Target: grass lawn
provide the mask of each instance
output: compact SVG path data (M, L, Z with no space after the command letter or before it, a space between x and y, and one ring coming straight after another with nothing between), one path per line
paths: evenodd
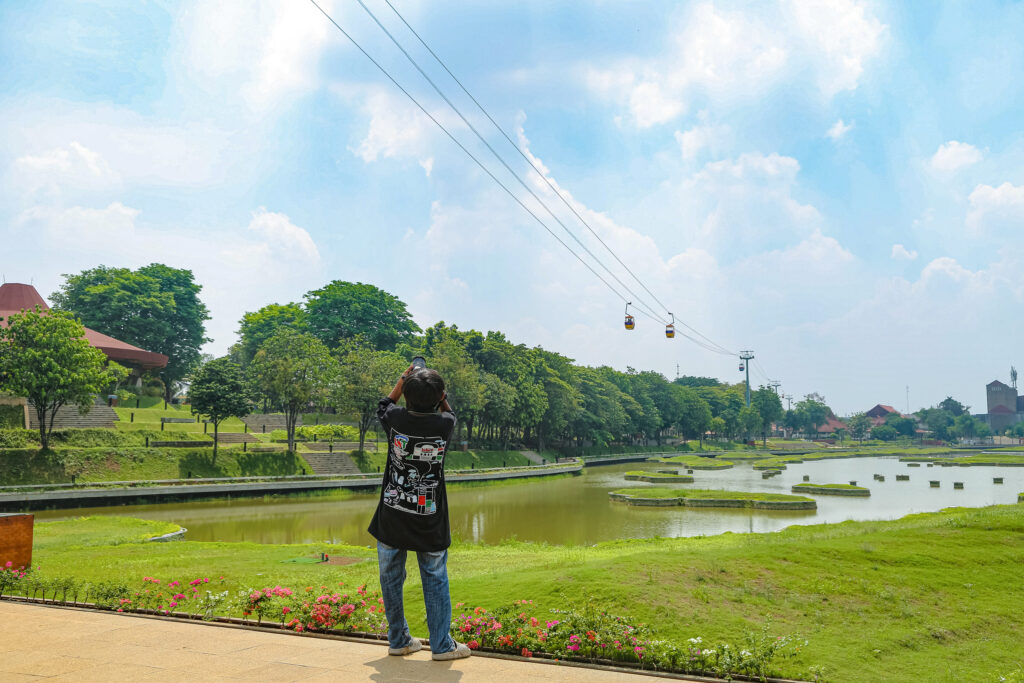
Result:
M696 636L736 640L771 614L775 633L798 633L810 641L797 658L778 662L781 675L808 679L811 665L824 666L826 679L836 681L932 681L993 680L1020 667L1024 627L1019 612L1024 596L1019 570L1024 564L1024 504L913 515L891 522L863 522L791 527L781 532L673 539L621 540L584 548L513 542L492 546L462 544L452 547L449 562L453 600L492 608L531 598L542 610L592 602L615 613L631 615L654 626L664 637L680 641ZM167 529L128 523L112 527L111 518L38 524L35 559L47 575L100 581L112 578L139 583L144 575L176 580L225 576L228 588L354 584L377 586L375 552L363 547L180 542L148 544L129 541ZM416 561L411 559L405 605L414 635L426 635ZM364 560L344 567L294 562L321 551Z
M78 482L157 480L186 478L191 471L193 477L279 476L311 473L309 466L301 457L284 453L257 453L221 448L214 462L211 448L185 448L104 447L98 448L59 449L46 453L32 449L0 449L0 481L5 485L70 483L72 474L76 475Z
M694 469L705 469L710 470L725 469L733 467L734 463L730 461L709 458L696 455L680 455L674 456L661 457L657 459L660 462L672 464Z

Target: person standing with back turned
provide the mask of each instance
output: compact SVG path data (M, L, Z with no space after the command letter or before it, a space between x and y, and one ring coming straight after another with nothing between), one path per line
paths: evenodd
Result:
M447 447L454 433L456 418L447 401L444 382L438 372L414 365L407 369L388 396L380 401L377 415L387 438L388 452L379 502L368 531L377 540L380 579L388 628L389 655L403 656L420 650L423 643L411 636L404 613L403 596L407 551L416 551L421 578L433 660L452 660L470 656L471 650L464 644L457 643L450 635L451 605L447 572L447 550L451 543L450 527L443 469ZM407 403L404 408L395 403L403 394Z

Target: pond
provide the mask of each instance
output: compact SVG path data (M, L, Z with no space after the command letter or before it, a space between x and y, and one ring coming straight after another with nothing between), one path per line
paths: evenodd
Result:
M976 507L1016 502L1018 492L1024 491L1024 467L909 467L894 457L826 460L793 465L779 475L766 480L747 463L722 471L694 471L695 483L683 487L786 493L807 474L813 483L847 483L852 480L871 489L871 498L814 496L819 509L805 512L752 511L735 509L640 508L609 501L608 490L645 485L624 480L625 471L657 468L653 462L587 468L577 477L451 489L448 493L453 536L462 540L492 544L511 538L556 544L587 544L625 538L698 536L732 532L772 532L794 524L834 523L849 520L882 520L954 506ZM261 544L331 542L370 546L373 540L366 531L379 494L357 494L346 500L314 495L271 498L221 500L36 512L39 521L91 515L124 515L175 522L187 528L188 541L249 541ZM909 474L910 481L896 481L896 474ZM885 482L873 481L873 474L885 475ZM929 480L940 480L940 488L930 488ZM964 482L964 490L954 490L953 482ZM993 477L1004 477L1004 485L993 484Z

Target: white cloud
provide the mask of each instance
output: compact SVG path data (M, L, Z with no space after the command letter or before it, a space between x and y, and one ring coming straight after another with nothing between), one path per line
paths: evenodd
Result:
M319 264L320 256L318 249L312 238L306 230L293 224L286 214L270 212L261 206L253 215L247 229L263 238L263 243L273 250L276 255L294 259L300 261L307 261L314 266Z
M423 168L426 176L429 178L433 169L434 161L434 157L427 157L429 158L419 160L419 165Z
M826 136L830 138L834 141L837 141L848 133L854 126L854 121L847 124L841 119L839 119L832 125L826 133Z
M582 79L593 91L627 105L633 123L640 129L671 121L686 111L688 102L699 94L724 103L756 98L788 78L810 78L813 86L827 98L858 86L867 62L880 50L886 28L862 3L851 0L783 0L777 5L754 5L745 11L728 11L709 3L700 3L687 10L673 26L674 39L664 54L643 61L632 57L601 67L584 66Z
M638 127L645 128L672 120L685 111L685 104L680 97L667 94L662 85L657 82L647 81L634 86L630 95L630 111Z
M23 236L37 230L50 246L88 246L95 249L117 248L123 241L134 239L136 232L135 222L140 212L119 202L114 202L101 209L77 206L65 208L46 206L34 206L22 212L15 222L24 230Z
M903 260L910 261L915 260L918 256L918 252L915 250L909 250L901 244L896 244L892 245L891 258L895 260Z
M227 92L241 92L247 105L261 111L281 103L284 99L314 88L319 84L318 60L334 30L327 20L312 4L280 2L254 4L213 0L198 0L181 5L176 19L175 46L185 68L184 78L198 83L203 87L233 83L235 87L222 89ZM338 3L325 0L320 4L343 23L345 8ZM347 47L341 40L338 46Z
M336 85L331 88L336 94L350 102L357 103L368 118L368 128L365 136L355 148L349 148L352 153L368 163L383 158L405 158L430 159L430 170L433 166L433 145L443 134L432 121L404 96L384 88L365 88ZM454 134L464 126L449 109L433 115Z
M816 73L818 87L827 98L840 92L856 88L863 73L865 62L878 52L886 26L870 13L865 3L854 0L787 0L784 4L784 16L793 21L799 37L807 45L808 61Z
M699 124L685 131L676 131L674 135L675 139L679 145L684 160L690 161L698 157L706 149L711 155L716 156L722 151L731 135L731 129L725 125Z
M969 230L975 233L992 232L1005 229L1018 230L1024 227L1024 186L1015 186L1007 181L998 187L981 184L972 191L969 197L970 208L967 215L966 224Z
M934 169L941 171L954 171L974 164L982 160L983 156L982 152L972 145L958 141L953 140L941 145L931 159L931 164Z
M49 194L57 194L64 187L94 191L118 187L121 179L111 169L101 155L76 141L72 141L67 145L36 153L28 153L14 160L11 170L11 181L29 194L42 190Z

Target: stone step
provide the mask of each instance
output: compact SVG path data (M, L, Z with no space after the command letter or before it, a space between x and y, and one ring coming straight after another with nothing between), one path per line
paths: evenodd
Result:
M354 474L358 474L361 472L350 456L344 453L325 454L321 453L304 453L303 456L313 470L315 474L337 474L341 475Z
M253 435L248 433L228 432L220 431L218 434L218 442L222 444L237 443L259 443L259 439ZM213 432L212 427L208 431L208 435L212 438Z
M60 407L53 421L53 429L57 430L73 428L114 428L114 422L119 419L115 411L99 399L96 399L88 412L84 415L80 414L78 407L74 405ZM39 429L38 417L34 406L29 405L30 429Z

